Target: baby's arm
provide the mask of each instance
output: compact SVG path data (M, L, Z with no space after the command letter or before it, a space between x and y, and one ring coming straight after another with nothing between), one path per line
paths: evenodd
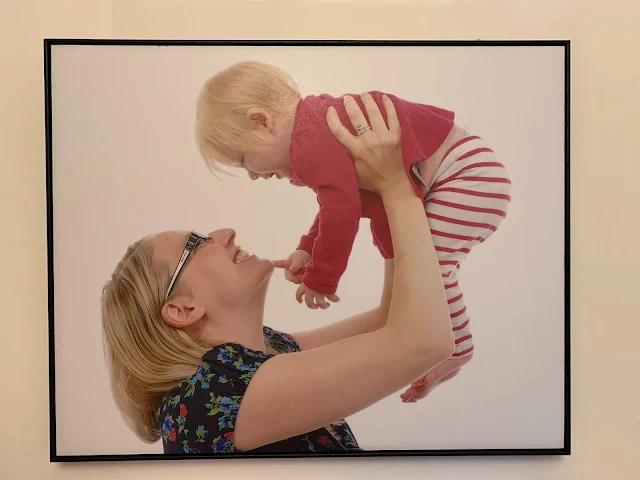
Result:
M314 242L319 232L319 226L320 214L318 213L315 218L314 222L309 230L307 234L303 235L300 240L297 250L302 250L312 255Z
M348 261L359 227L362 210L357 177L354 165L348 152L331 133L326 122L326 113L329 106L343 101L333 99L329 96L324 95L317 97L308 97L298 106L295 131L291 138L290 159L291 168L302 183L315 191L319 205L319 211L307 235L303 235L298 248L311 253L312 259L305 269L302 279L304 286L318 294L331 295L335 293L340 279L346 269Z
M335 159L336 175L332 183L317 184L316 189L320 210L316 218L317 228L311 227L312 231L317 232L312 249L312 260L306 267L302 280L305 286L314 291L326 295L331 295L335 293L340 279L346 268L353 244L359 228L361 208L359 192L354 168L349 158L344 159Z
M310 308L328 308L327 298L334 303L340 300L335 294L340 278L346 269L352 246L358 230L361 210L359 190L336 181L333 185L315 186L320 209L308 234L303 236L297 249L287 260L277 261L274 265L287 269L285 276L288 280L301 285L296 293L296 298L300 304L303 299ZM344 171L343 181L351 176ZM347 166L351 160L347 158ZM351 192L355 190L355 195Z

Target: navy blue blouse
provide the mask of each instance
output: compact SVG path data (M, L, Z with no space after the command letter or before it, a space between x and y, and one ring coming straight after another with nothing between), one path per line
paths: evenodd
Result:
M199 370L166 395L157 412L158 423L161 429L164 453L228 453L235 452L234 436L235 422L244 393L258 368L273 355L249 349L234 343L225 343L215 347L203 355ZM251 450L253 452L286 452L290 453L332 451L357 451L361 450L348 424L342 420L323 428ZM279 353L284 353L300 351L300 347L291 335L276 331L268 327L263 327L265 342Z

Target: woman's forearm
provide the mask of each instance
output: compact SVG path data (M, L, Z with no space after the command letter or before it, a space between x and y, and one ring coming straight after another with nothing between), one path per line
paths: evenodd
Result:
M236 423L236 444L239 449L250 449L311 431L354 414L404 387L448 358L453 352L453 340L445 294L435 250L422 204L413 191L398 189L385 197L388 217L394 244L395 268L391 298L386 325L367 333L358 334L295 353L275 356L264 363L254 376L243 399ZM327 390L340 394L327 396Z
M319 347L334 342L356 335L372 332L381 328L386 325L392 293L394 270L394 259L385 260L383 287L381 295L380 304L376 307L372 309L349 317L315 329L298 332L293 334L293 336L302 350L306 350Z
M387 214L394 248L395 266L392 295L387 323L389 329L398 329L416 336L416 341L428 342L427 348L436 348L453 349L453 339L450 322L449 310L436 252L422 201L415 194L408 181L399 185L395 189L384 193L382 197Z
M381 328L386 324L387 312L380 307L357 314L316 329L293 333L292 335L298 344L301 350L307 350L316 348L354 336L372 332Z

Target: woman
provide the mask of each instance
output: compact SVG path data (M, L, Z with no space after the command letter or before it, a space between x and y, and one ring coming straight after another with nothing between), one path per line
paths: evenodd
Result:
M217 230L205 236L191 232L166 232L143 239L131 246L105 287L102 299L103 325L115 399L126 420L140 438L150 443L162 438L165 453L199 453L249 451L303 452L328 450L347 451L360 449L344 418L371 405L407 385L448 358L454 349L446 296L422 201L415 194L402 166L399 125L392 102L386 102L388 127L375 102L364 102L372 129L355 138L340 122L334 110L326 118L334 135L353 155L361 187L380 193L386 209L395 249L395 271L386 271L380 307L322 328L290 335L262 326L267 285L275 267L283 268L284 261L272 262L244 252L235 245L235 232L230 229ZM365 116L354 101L348 112L353 125L366 123Z

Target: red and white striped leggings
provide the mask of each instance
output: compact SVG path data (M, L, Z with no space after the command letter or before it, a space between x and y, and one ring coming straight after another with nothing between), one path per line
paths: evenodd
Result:
M447 295L455 343L454 358L470 355L474 349L468 314L458 276L461 263L476 245L485 241L495 232L506 215L510 199L510 181L505 167L482 139L476 136L467 136L452 146L446 154L430 185L425 185L427 192L423 202L436 248ZM413 171L423 184L417 164L413 164Z

